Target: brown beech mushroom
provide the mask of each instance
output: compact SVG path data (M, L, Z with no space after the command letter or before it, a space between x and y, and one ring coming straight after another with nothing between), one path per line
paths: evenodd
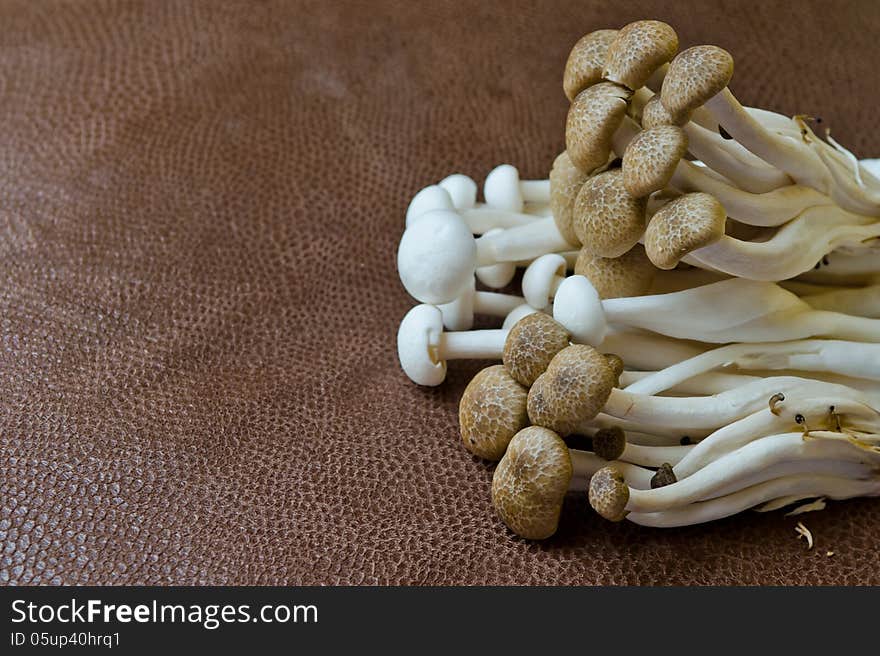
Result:
M655 71L673 58L678 50L678 38L673 28L664 22L653 20L644 20L631 23L621 29L609 46L604 67L604 79L622 85L634 91L644 86Z
M594 255L586 249L581 250L575 263L574 272L587 278L592 284L601 299L631 297L647 294L650 289L657 270L648 258L642 245L636 244L630 251L616 258L605 258Z
M675 125L675 121L672 116L662 103L658 94L651 97L641 110L641 124L645 130L659 126L668 125Z
M545 371L557 353L568 346L570 342L570 334L563 326L547 314L537 312L528 315L519 320L510 330L505 341L502 359L505 367L515 381L528 387Z
M515 434L528 425L527 404L527 389L511 377L506 368L501 365L493 365L482 370L473 378L466 388L460 401L459 412L460 431L464 447L476 456L490 460L497 461L502 457L510 441Z
M592 86L579 93L570 106L567 117L565 131L566 149L573 164L583 172L590 173L607 163L612 152L613 136L622 123L627 111L627 103L631 95L630 91L610 82L603 82Z
M571 50L565 66L563 81L563 88L566 96L570 102L583 90L602 81L604 65L608 48L619 31L611 29L604 29L591 32L582 37Z
M648 256L654 265L661 269L674 269L683 257L692 251L701 248L721 239L724 235L726 215L723 207L714 196L704 193L690 193L671 201L653 215L645 233L645 248Z
M617 383L622 366L620 360L615 356L611 360L591 346L576 344L562 349L551 361L545 372L536 379L529 392L527 409L531 423L549 428L562 435L576 433L583 424L599 414Z
M581 245L573 228L573 219L574 205L579 191L589 177L589 173L585 173L575 166L567 152L563 151L555 160L549 175L551 192L550 197L550 207L557 229L566 241L574 245Z
M626 148L622 161L623 185L632 196L639 197L647 196L666 187L673 175L680 161L687 151L688 141L684 131L679 127L668 125L661 125L644 130L635 137Z
M627 515L626 506L629 500L629 489L621 472L613 466L610 465L601 469L591 477L588 492L589 504L603 517L611 521L622 521Z
M689 48L678 54L671 62L659 94L661 102L676 124L680 125L686 122L691 112L705 103L727 87L733 75L734 63L732 56L724 49L711 45L703 45Z
M545 428L533 426L519 431L512 439L493 476L491 491L493 505L504 523L514 532L523 538L538 540L548 538L556 532L563 502L573 475L573 469L569 449L559 435Z
M597 430L592 437L593 451L596 455L605 460L616 460L623 455L626 445L626 435L622 428L618 426L612 426Z
M618 257L631 250L643 235L645 228L647 199L632 196L624 185L622 169L613 169L594 176L585 182L576 199L574 211L573 226L583 248L595 255L608 258Z

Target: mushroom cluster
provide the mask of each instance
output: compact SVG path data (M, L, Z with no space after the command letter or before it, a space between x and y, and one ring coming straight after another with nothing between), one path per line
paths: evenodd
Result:
M441 385L449 359L499 360L478 373L463 392L458 415L463 446L477 457L496 463L490 495L499 517L516 535L538 540L555 534L564 502L586 503L604 518L653 526L681 526L714 520L748 509L771 510L802 501L880 495L880 181L877 160L859 160L829 135L820 140L811 127L819 122L741 105L729 89L734 67L732 55L715 45L698 45L680 51L675 29L661 21L645 20L587 34L574 45L564 69L563 90L570 104L565 126L565 150L556 158L546 180L522 180L516 167L504 164L487 174L480 203L476 181L459 173L418 191L409 206L396 264L405 289L420 303L405 314L398 332L398 354L403 371L415 384ZM472 330L477 315L501 327Z

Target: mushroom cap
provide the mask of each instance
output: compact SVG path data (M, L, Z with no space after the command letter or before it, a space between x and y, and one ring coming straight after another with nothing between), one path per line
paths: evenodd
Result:
M685 255L695 250L708 245L722 238L725 230L726 213L720 202L711 194L698 192L686 194L669 202L654 214L650 221L645 234L645 248L648 256L654 265L661 269L673 269Z
M632 196L639 197L647 196L666 187L673 175L679 162L687 151L688 141L686 134L680 127L669 125L661 125L644 130L635 136L625 150L621 167L624 187Z
M628 252L639 240L645 231L647 199L634 196L629 193L624 185L622 169L611 169L593 177L586 181L577 196L574 209L573 226L583 248L598 256L613 258Z
M598 456L606 460L617 460L623 454L626 444L626 436L624 431L618 425L600 429L593 435L592 441L593 445L593 452Z
M430 185L418 191L411 201L407 209L406 216L406 228L409 228L416 220L426 213L435 210L446 210L453 211L455 208L452 197L446 189L439 185Z
M642 109L641 116L641 124L644 129L648 129L663 125L676 125L676 121L664 106L660 100L659 93L650 98Z
M469 383L462 396L459 408L459 418L462 441L466 449L478 457L495 461L500 460L513 436L528 425L527 404L528 390L513 379L503 365L494 365L480 371Z
M536 309L543 310L549 307L552 301L551 296L555 279L558 276L564 278L567 271L567 263L564 257L557 253L549 253L535 259L526 269L522 279L522 287L523 295L527 303Z
M605 58L610 45L619 31L611 29L604 29L591 32L582 37L574 46L570 52L565 67L563 79L563 88L566 96L570 102L584 89L602 81Z
M611 353L605 353L604 356L614 376L615 384L615 388L619 383L619 379L625 368L624 360L618 355Z
M544 372L556 354L570 344L570 336L567 330L551 317L541 312L534 312L517 321L509 331L503 348L502 361L513 379L526 386L532 385L536 378Z
M629 24L620 29L617 35L608 48L603 73L604 78L633 90L643 87L654 72L665 63L674 57L679 45L677 34L671 26L663 22L654 20L641 20Z
M516 262L497 262L497 263L476 268L476 276L482 283L488 287L496 289L500 289L510 284L516 274ZM504 228L494 228L484 233L484 236L489 236L503 232Z
M554 298L553 313L553 318L568 330L572 337L572 341L577 343L597 345L601 344L607 332L607 325L603 307L597 291L586 277L579 275L572 275L564 279L558 288Z
M451 174L437 184L448 192L455 209L468 209L473 208L476 204L478 188L477 183L471 178L463 174Z
M652 477L650 481L651 489L655 489L676 483L677 479L672 466L670 463L663 463Z
M446 362L438 359L440 338L443 331L442 314L436 306L422 304L414 307L405 315L398 329L397 344L399 360L403 370L412 381L420 385L435 386L443 382L446 375Z
M560 351L552 360L546 371L537 378L529 391L528 402L529 419L535 425L543 426L564 435L578 432L584 422L591 420L602 410L617 382L618 377L613 367L601 353L591 346L575 344Z
M443 323L446 329L454 331L460 331L469 330L473 327L474 319L474 306L476 294L476 285L474 279L470 286L456 299L450 303L442 304L437 306L441 313L443 319Z
M424 214L404 231L398 250L397 265L401 281L408 293L421 302L435 304L451 302L461 294L471 282L475 267L477 250L474 238L463 219L455 212L443 210L433 210Z
M506 452L494 472L491 491L493 505L503 522L515 533L523 538L536 540L548 538L556 532L563 503L573 472L569 450L559 435L544 428L531 426L519 431L510 442Z
M567 152L573 164L583 172L589 173L606 164L612 150L612 138L626 115L627 103L633 92L609 82L603 82L592 86L579 93L572 103L567 114L565 138Z
M627 515L626 506L629 501L630 492L622 474L616 467L610 465L600 469L591 477L588 494L589 502L595 511L603 517L611 521L621 521Z
M673 118L680 117L689 113L706 102L725 88L732 77L734 69L733 57L726 50L712 45L690 47L678 54L671 62L662 86L660 94L661 102Z
M585 181L590 177L588 173L583 172L572 163L567 151L563 151L554 161L549 177L551 191L550 196L550 208L556 225L560 233L569 244L580 245L573 227L573 214L575 199Z
M584 249L580 251L574 267L575 274L586 277L596 290L601 299L630 297L643 295L649 291L657 270L648 258L642 245L637 243L630 251L617 258L604 258L596 256Z
M502 329L508 330L514 326L519 320L531 314L542 312L525 303L523 303L515 308L506 316L502 325Z
M485 179L483 191L486 204L492 207L518 213L523 211L524 201L521 190L519 171L513 166L509 164L502 164L491 170Z

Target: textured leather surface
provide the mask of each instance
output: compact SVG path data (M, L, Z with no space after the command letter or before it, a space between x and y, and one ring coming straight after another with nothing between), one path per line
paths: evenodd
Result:
M880 13L875 2L450 2L41 2L5 0L0 7L0 381L2 584L437 584L880 583L880 500L845 502L802 518L818 540L811 553L794 533L795 518L749 513L710 525L677 530L654 530L604 522L572 498L557 537L537 545L513 538L496 518L489 501L491 469L460 448L457 432L457 398L481 363L455 363L445 386L430 390L411 385L397 366L394 342L397 322L412 304L395 277L395 253L408 200L418 188L457 170L481 179L495 163L514 162L527 177L544 177L562 144L566 103L560 84L567 49L586 31L650 17L671 21L685 44L713 42L729 49L738 61L733 88L742 100L780 111L818 114L859 156L880 155L877 116Z

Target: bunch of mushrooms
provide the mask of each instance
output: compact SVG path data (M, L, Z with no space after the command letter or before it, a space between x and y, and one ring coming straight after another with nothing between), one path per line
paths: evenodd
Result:
M500 165L487 174L480 203L477 183L458 173L418 191L409 206L396 261L403 286L419 303L405 315L398 330L398 354L403 371L415 384L441 385L450 359L496 360L472 379L461 397L459 417L462 445L477 457L496 463L490 495L499 517L516 535L543 540L556 532L563 503L584 503L606 519L659 527L688 525L719 519L747 509L771 510L799 503L880 495L880 160L859 160L826 132L821 140L806 115L791 117L739 104L731 90L733 56L715 45L698 45L680 51L675 29L661 21L645 20L587 34L574 45L564 69L563 90L571 105L564 128L566 149L555 159L546 180L523 180L515 166ZM473 330L476 316L499 327ZM586 438L591 450L571 448Z

